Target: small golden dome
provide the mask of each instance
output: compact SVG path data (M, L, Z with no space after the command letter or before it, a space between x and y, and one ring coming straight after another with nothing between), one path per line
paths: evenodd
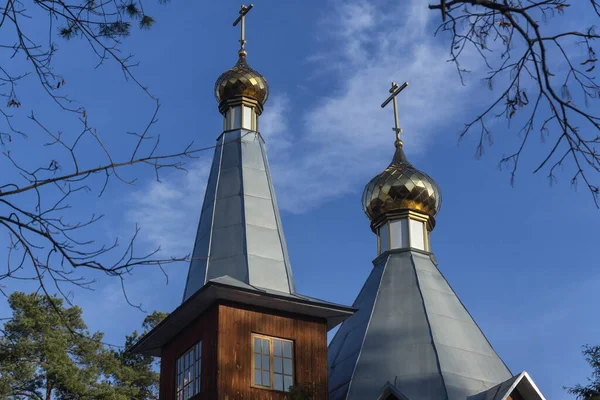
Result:
M370 220L374 221L383 215L397 211L408 210L416 211L434 217L439 210L441 203L441 191L436 182L426 174L413 167L406 158L401 142L396 144L396 151L391 164L381 173L373 178L366 186L363 193L363 208Z
M253 99L260 103L261 107L265 103L268 97L268 85L266 79L262 75L251 68L246 61L246 50L240 50L239 55L239 59L235 66L222 74L217 80L215 84L215 94L217 101L221 104L230 100L241 97L245 97Z

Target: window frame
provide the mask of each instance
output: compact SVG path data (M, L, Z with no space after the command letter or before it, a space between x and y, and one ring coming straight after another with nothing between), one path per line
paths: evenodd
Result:
M251 358L252 362L251 377L251 387L263 390L267 390L285 393L290 393L289 388L287 391L284 385L283 390L275 389L275 383L274 376L276 373L274 370L274 358L276 357L274 353L274 340L278 340L282 342L282 356L276 356L281 358L283 363L285 359L291 359L292 371L291 375L285 373L282 365L282 372L276 374L280 374L285 383L285 377L288 376L292 379L292 386L296 384L295 371L296 373L295 358L295 340L255 333L251 333L251 344L252 354ZM269 372L270 386L260 385L255 383L255 371L257 370L255 360L255 354L262 354L262 340L265 339L269 341ZM285 357L283 354L283 343L287 342L291 344L291 357ZM255 353L254 340L257 338L261 340L261 353ZM261 371L265 371L261 368L257 369Z
M175 400L187 400L199 395L202 388L201 384L203 341L200 340L189 347L178 356L175 359L175 376L174 380L175 384ZM186 371L184 358L188 356L192 352L192 365L186 369L192 369L192 378L188 384L183 383L183 377ZM185 393L186 387L190 387L193 393L186 398L186 394ZM180 376L182 376L182 385L180 388Z

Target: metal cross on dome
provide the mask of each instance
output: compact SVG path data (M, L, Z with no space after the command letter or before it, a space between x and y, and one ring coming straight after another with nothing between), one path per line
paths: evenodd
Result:
M398 110L396 96L403 90L408 86L408 82L403 83L400 87L396 82L392 82L392 85L389 91L392 94L382 103L381 107L383 108L391 101L393 101L394 115L395 122L395 126L393 130L396 134L396 143L402 146L402 142L400 138L400 134L402 130L399 126Z
M246 43L245 36L245 17L248 12L253 8L253 4L251 4L247 6L245 5L241 5L238 18L234 21L233 26L237 26L237 24L241 22L241 37L239 43L240 41L241 46L240 50L244 50L244 47Z

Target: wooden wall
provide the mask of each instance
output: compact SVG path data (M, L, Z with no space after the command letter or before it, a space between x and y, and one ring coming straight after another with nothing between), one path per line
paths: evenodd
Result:
M176 367L175 362L183 353L200 340L203 340L202 351L202 360L201 373L200 394L192 398L195 399L216 399L217 395L216 391L217 387L217 360L218 340L217 336L218 322L218 306L215 305L204 313L189 326L179 334L179 336L162 349L160 375L160 385L159 396L160 400L175 400Z
M313 320L292 315L286 315L235 304L220 304L219 309L219 344L218 357L220 361L218 380L219 399L226 400L241 399L282 400L288 398L285 393L252 387L252 333L260 334L293 340L295 356L294 365L295 384L312 383L316 385L316 399L327 399L327 332L325 320Z
M516 388L515 389L508 397L507 400L524 400L524 398Z
M270 310L259 309L240 304L226 303L228 304L216 304L181 332L179 336L163 348L161 356L160 400L175 400L175 360L199 340L203 340L201 380L201 392L191 400L283 400L288 398L287 393L252 387L252 362L253 356L252 333L277 337L294 341L294 384L315 383L315 399L327 400L327 332L325 320L318 320L296 315L285 314Z

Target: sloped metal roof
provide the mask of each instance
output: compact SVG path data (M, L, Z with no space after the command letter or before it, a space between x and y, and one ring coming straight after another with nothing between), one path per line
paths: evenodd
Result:
M545 400L545 398L539 390L527 372L524 371L519 374L483 392L468 397L468 400L507 400L514 391L518 391L521 396L524 400Z
M354 400L377 399L384 384L389 381L410 400L465 400L470 396L481 392L511 378L512 374L494 350L438 269L430 254L413 249L389 252L376 260L374 268L353 305L359 311L343 323L330 344L328 351L329 383L329 400Z
M127 351L155 356L160 356L162 348L171 341L176 339L177 335L188 326L193 323L196 318L217 302L224 301L243 304L300 315L308 316L325 320L329 330L348 318L356 311L354 308L324 301L299 294L282 292L257 288L226 275L217 278L211 279L153 329L142 337Z
M185 288L183 301L185 301L211 279L226 275L252 286L289 293L295 293L294 283L268 163L263 139L258 132L240 129L224 132L218 139L203 205L196 239Z

